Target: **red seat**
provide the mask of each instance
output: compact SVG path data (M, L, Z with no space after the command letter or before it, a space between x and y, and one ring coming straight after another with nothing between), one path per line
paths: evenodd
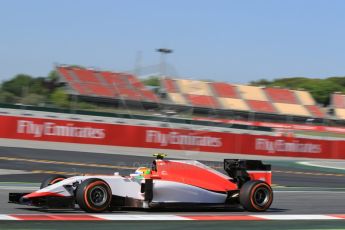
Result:
M89 92L86 86L85 88L84 85L80 83L76 82L70 82L69 84L71 87L73 89L79 93L80 94L85 95L89 94Z
M133 75L125 74L124 73L125 78L126 76L128 80L130 85L134 88L137 89L145 89L145 85L135 77Z
M171 93L177 93L178 91L174 80L170 79L164 79L162 82L164 87L166 91L166 92Z
M266 113L276 113L276 109L274 107L270 102L266 101L250 100L246 100L247 104L248 104L252 111Z
M324 113L318 106L314 105L306 105L306 107L309 111L314 117L318 117L322 118L326 116L325 115Z
M214 97L205 95L199 95L187 94L184 96L186 96L190 103L192 105L196 107L200 107L215 108L219 108L219 106L217 102Z
M126 99L140 101L142 100L142 97L139 92L136 91L132 89L126 88L117 88L116 91L119 96L120 99Z
M139 92L142 94L143 98L149 101L155 102L159 102L159 99L152 91L144 89Z
M235 86L234 86L230 84L218 82L215 82L210 84L212 85L214 90L218 97L235 98L239 98L239 95L237 94Z
M64 77L66 81L71 82L75 81L73 77L71 76L70 75L68 72L69 69L66 67L58 67L57 69L58 73Z
M127 79L122 75L118 73L106 72L100 72L100 75L103 76L104 80L110 85L118 88L121 87L126 87L126 89L129 85L129 83Z
M107 97L114 97L115 95L115 91L110 88L106 86L104 86L100 84L93 84L89 83L91 84L85 84L85 87L87 87L91 93L98 96Z
M301 104L297 101L295 94L289 90L288 89L272 88L266 88L264 89L266 93L269 96L273 102L280 103Z
M333 107L338 108L345 108L345 99L344 95L338 94L333 94L332 97L332 103Z
M80 82L81 82L88 83L86 82L100 83L93 70L89 70L80 68L73 68L71 69L78 78Z
M106 71L97 71L74 67L57 67L57 71L59 72L61 76L65 78L72 89L82 95L117 98L127 100L131 100L140 101L142 100L154 102L159 102L159 97L152 92L151 90L147 89L143 83L133 75L125 73L117 73Z

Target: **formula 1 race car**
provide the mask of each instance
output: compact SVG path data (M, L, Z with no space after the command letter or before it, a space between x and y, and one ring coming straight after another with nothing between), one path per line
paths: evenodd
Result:
M158 154L152 164L151 169L143 167L139 168L136 172L127 176L122 176L117 173L110 175L75 176L67 178L61 175L53 175L43 181L39 190L31 193L9 193L9 202L48 208L75 208L76 204L84 211L93 213L130 208L155 209L177 208L181 209L188 208L206 208L215 209L242 206L245 210L259 212L269 208L273 200L273 192L271 186L271 166L263 164L260 160L246 160L224 159L224 169L228 176L197 161L189 160L166 160L163 154Z

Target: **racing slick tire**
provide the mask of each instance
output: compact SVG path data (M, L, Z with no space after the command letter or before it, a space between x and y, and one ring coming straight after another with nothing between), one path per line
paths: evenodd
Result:
M257 180L253 180L255 181L249 181L244 184L243 185L240 190L240 196L239 194L240 202L240 203L246 211L261 212L267 210L271 205L273 201L273 193L272 189L269 184L265 182Z
M78 187L76 193L76 201L81 209L87 212L93 213L97 213L106 211L109 207L111 202L112 196L111 188L109 186L106 182L100 179L91 178L82 182Z
M67 178L67 177L63 175L59 175L57 174L55 175L51 175L44 179L41 184L40 187L40 189L44 188L51 185L61 181Z

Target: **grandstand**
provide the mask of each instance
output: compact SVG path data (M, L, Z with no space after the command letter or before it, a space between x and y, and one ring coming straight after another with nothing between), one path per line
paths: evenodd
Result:
M64 86L69 95L76 95L86 100L111 104L122 102L128 105L134 102L146 109L148 104L153 109L169 108L178 111L182 109L192 109L192 114L207 114L211 113L221 116L232 116L238 119L249 119L254 117L259 120L304 122L311 118L321 123L324 118L328 118L323 108L317 105L309 92L301 90L294 90L279 88L252 86L248 85L232 84L223 82L210 82L186 79L178 79L166 77L161 79L160 93L156 94L145 86L137 77L132 74L107 71L102 71L72 66L58 66L56 68L60 78L59 80ZM341 119L345 119L345 99L336 94L333 100L336 105L336 116Z
M71 94L87 97L101 98L113 100L117 99L120 100L154 103L159 103L159 97L146 88L141 81L140 81L133 75L122 73L118 73L106 71L99 71L76 67L60 66L56 68L60 78L60 82L64 83Z
M304 91L293 90L278 88L267 88L245 85L236 85L219 82L208 82L191 80L166 78L162 80L162 86L165 87L165 91L172 103L180 104L183 100L183 104L198 107L204 107L225 110L242 111L281 115L303 117L324 118L325 114L322 109L322 108L317 105L309 93L310 92Z

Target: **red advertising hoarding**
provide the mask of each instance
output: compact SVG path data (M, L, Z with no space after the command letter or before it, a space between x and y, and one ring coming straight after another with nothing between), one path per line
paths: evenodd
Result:
M209 132L194 130L177 129L145 126L137 126L125 124L117 124L75 121L53 119L10 116L0 116L0 138L61 142L104 145L168 149L183 150L190 150L223 153L256 154L257 155L322 158L345 159L345 141L333 140L326 140L260 135L242 134L218 132Z

